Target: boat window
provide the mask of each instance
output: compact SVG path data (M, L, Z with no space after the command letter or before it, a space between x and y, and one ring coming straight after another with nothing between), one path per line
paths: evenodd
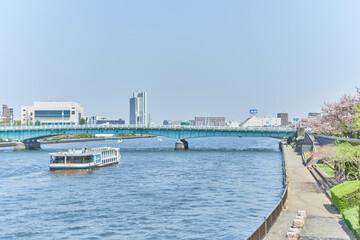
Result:
M73 163L78 164L87 163L91 163L91 155L87 156L69 156L67 159L67 163Z
M51 156L51 158L50 162L53 163L64 163L65 161L65 157L63 156Z
M84 161L84 163L91 163L92 162L92 158L89 154L89 156L85 156Z

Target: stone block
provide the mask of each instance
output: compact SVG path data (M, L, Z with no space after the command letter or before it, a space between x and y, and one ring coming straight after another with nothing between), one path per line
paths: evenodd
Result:
M302 216L305 220L306 216L306 211L302 210L298 210L298 216Z
M299 218L295 218L293 222L293 227L298 228L302 228L304 225L304 220Z
M298 228L290 228L289 227L288 232L292 232L296 233L296 236L299 237L300 237L300 229Z
M294 240L297 239L297 234L294 232L287 232L286 239L290 240Z

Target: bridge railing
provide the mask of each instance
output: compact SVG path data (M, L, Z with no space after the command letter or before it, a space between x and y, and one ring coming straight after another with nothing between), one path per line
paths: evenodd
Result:
M0 130L6 131L17 130L33 130L38 129L36 130L51 129L81 129L85 128L90 129L95 128L93 129L102 128L106 129L113 128L121 128L126 129L130 128L137 129L196 129L200 129L229 130L233 130L256 131L276 131L287 132L291 131L292 132L297 130L293 128L275 127L238 127L216 126L181 126L171 125L149 126L130 125L118 124L93 124L91 125L52 125L30 126L20 126L4 127L0 127Z

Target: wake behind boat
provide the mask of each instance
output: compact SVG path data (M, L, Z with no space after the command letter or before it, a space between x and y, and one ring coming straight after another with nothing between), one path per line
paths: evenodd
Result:
M100 168L116 164L120 162L121 157L119 148L103 147L89 149L85 148L78 150L70 149L66 152L62 152L50 153L50 171L69 172L76 172L89 171Z

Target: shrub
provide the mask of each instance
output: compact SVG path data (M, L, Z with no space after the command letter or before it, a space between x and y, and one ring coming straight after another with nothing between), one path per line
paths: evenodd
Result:
M299 136L296 138L296 142L300 142L304 140L304 136Z
M360 239L359 224L358 219L358 215L359 207L357 206L352 208L347 209L342 212L343 218L346 224L349 228L354 234L357 239Z
M91 134L79 134L73 137L80 138L91 138L95 136Z
M349 200L346 200L346 195L351 194L349 193L357 192L360 186L360 181L348 181L331 188L330 190L333 203L342 211L348 208L350 208L350 204ZM356 205L358 198L357 194L352 200L352 201Z

